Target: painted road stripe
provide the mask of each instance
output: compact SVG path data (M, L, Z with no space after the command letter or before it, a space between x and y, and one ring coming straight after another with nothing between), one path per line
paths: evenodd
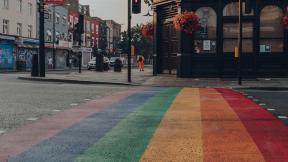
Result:
M177 162L184 161L202 161L202 141L201 139L202 133L200 108L199 93L199 89L185 88L179 94L173 102L169 109L162 120L160 125L156 131L140 161L173 161Z
M265 158L266 161L271 162L288 162L288 128L279 120L270 113L248 99L241 95L231 90L222 89L218 89L229 103L234 110L238 115L248 131L252 137ZM231 98L238 98L235 100L231 100Z
M64 111L48 117L43 118L40 120L8 132L0 136L0 162L9 160L8 159L16 156L35 145L55 135L65 129L71 127L71 126L85 118L110 106L114 103L116 103L125 98L129 96L139 92L145 88L133 88L126 91L121 91L112 95L98 99Z
M124 119L93 146L89 149L81 156L75 162L105 162L129 162L138 161L145 150L146 147L149 142L149 140L152 136L160 122L162 117L169 107L173 100L180 90L179 88L172 88L161 92L152 98L142 105L134 112L130 114Z
M119 102L114 104L108 108L103 110L84 119L78 123L71 127L66 129L60 133L53 137L37 145L13 159L9 160L9 162L39 162L43 161L48 162L70 162L77 158L76 157L95 143L120 121L124 118L130 113L134 111L137 107L159 92L159 88L153 88L156 90L147 92L143 91L140 93L135 94L124 99Z
M213 161L218 162L242 162L247 161L256 162L264 161L264 158L251 137L237 115L223 97L223 96L214 89L201 89L200 91L202 119L203 135L203 144L204 162L209 162Z

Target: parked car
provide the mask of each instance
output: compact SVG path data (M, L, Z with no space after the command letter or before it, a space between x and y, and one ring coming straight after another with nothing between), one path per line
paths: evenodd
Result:
M93 69L97 68L96 67L96 57L93 57L88 63L87 68L88 70Z
M97 68L96 67L96 57L93 57L88 63L87 68L88 70L93 69ZM106 57L104 57L104 64L109 64L109 59Z
M120 59L122 63L121 62L123 68L123 66L124 58L116 57L111 57L109 63L109 64L112 68L115 64L115 61L118 59Z

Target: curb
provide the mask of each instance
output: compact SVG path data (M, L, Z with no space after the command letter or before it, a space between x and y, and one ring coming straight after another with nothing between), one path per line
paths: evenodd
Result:
M269 91L287 91L288 89L288 87L244 87L242 88L238 87L233 89L244 90L261 90L266 91L264 90Z
M115 85L130 86L140 86L140 84L125 83L115 82L102 82L92 81L76 80L58 79L54 79L42 78L26 77L18 77L19 80L35 81L50 82L62 83L77 84L87 84L91 85L96 84Z

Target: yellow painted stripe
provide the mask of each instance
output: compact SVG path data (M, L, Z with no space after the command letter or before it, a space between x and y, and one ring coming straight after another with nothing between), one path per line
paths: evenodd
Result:
M223 97L223 96L214 89L201 89L200 92L201 100L201 104L203 135L203 144L204 162L231 162L229 161L238 162L263 162L265 161L262 155L257 146L241 121L238 116Z
M202 132L201 119L200 102L199 89L185 88L178 95L171 105L169 109L166 113L150 142L142 156L141 161L158 161L168 162L176 161L174 162L191 161L199 162L203 161L202 140Z

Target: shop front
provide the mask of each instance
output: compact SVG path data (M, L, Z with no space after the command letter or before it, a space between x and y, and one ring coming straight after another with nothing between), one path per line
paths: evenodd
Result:
M15 37L9 36L0 35L0 70L14 70L15 68Z
M34 55L38 55L39 53L39 40L26 38L18 38L16 42L17 46L16 68L18 71L30 71L32 68L32 56Z
M234 56L234 50L238 45L238 35L239 31L238 18L239 12L238 1L230 0L208 0L204 1L194 0L184 0L180 1L170 0L156 0L154 3L154 16L155 32L154 40L155 45L154 50L156 61L155 68L158 73L176 73L178 77L232 77L237 75L237 62ZM255 77L258 76L288 76L288 33L285 29L282 22L283 15L287 14L288 1L284 0L270 1L272 0L251 0L251 5L252 9L250 13L245 13L243 8L243 52L241 56L242 68L241 68L243 75ZM173 18L177 13L183 11L194 11L199 18L200 29L192 34L188 34L182 31L176 31L173 25Z

